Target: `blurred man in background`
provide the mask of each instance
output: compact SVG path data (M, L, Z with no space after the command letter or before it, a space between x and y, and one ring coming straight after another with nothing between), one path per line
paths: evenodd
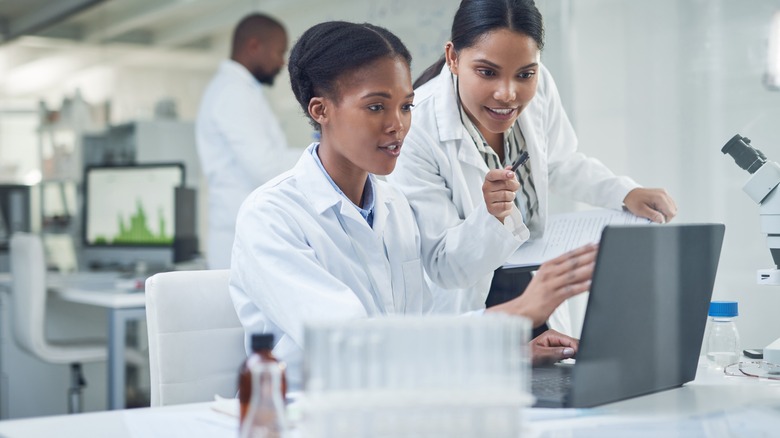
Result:
M222 62L215 76L207 87L201 102L196 123L197 148L202 168L207 179L209 204L207 261L210 269L229 268L237 213L245 197L256 188L294 165L302 151L287 148L287 142L281 127L270 106L263 85L270 86L285 64L285 56L288 46L288 38L284 26L274 18L261 14L251 14L240 21L234 30L231 58Z

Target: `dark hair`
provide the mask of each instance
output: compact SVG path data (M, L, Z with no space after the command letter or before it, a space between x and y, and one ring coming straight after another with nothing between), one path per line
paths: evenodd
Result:
M246 16L237 24L234 30L232 44L232 54L235 56L244 46L249 39L254 37L263 40L267 39L275 32L286 32L282 23L273 17L259 13L255 13Z
M453 21L450 38L456 51L473 46L484 35L494 30L501 29L509 29L526 35L535 40L540 51L544 45L544 33L542 17L533 0L462 0L456 13ZM439 74L446 60L443 55L439 60L425 70L414 83L413 87L417 88Z
M301 107L316 129L320 128L318 124L312 120L308 112L309 101L316 96L326 96L337 98L336 81L345 73L353 71L384 57L399 57L411 66L411 55L399 38L385 28L366 23L360 24L341 21L331 21L318 24L307 30L295 44L291 51L288 66L292 90Z

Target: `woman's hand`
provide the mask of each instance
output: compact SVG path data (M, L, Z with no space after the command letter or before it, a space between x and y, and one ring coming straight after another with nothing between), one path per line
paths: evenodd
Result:
M563 359L575 357L578 347L578 340L560 333L554 330L547 330L529 343L531 349L533 365L544 365L553 363Z
M516 193L520 186L514 173L508 165L505 169L495 169L488 172L482 187L483 195L488 212L503 223L505 217L509 216L512 210Z
M536 273L526 289L519 297L502 304L486 309L486 312L500 312L527 317L531 319L534 327L540 326L564 300L583 292L589 290L598 246L594 244L590 244L571 251L543 264Z
M665 223L670 221L677 215L677 207L671 196L663 189L637 188L630 191L624 200L624 204L629 211L637 216L644 217L656 223Z

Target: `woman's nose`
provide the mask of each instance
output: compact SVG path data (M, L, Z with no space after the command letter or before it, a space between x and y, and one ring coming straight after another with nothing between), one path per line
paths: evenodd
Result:
M403 132L404 128L404 114L395 111L388 122L387 133L394 134L399 132Z
M517 92L515 88L515 84L511 82L504 82L495 90L494 94L494 98L496 101L509 103L516 100Z

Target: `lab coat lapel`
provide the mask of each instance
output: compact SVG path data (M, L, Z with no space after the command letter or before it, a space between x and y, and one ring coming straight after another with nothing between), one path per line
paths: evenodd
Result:
M354 256L362 258L368 272L364 274L368 280L369 275L373 276L374 285L370 285L369 290L375 286L378 290L373 290L375 301L383 314L394 313L394 301L389 261L388 261L382 233L371 227L352 204L342 198L339 208L341 214L344 219L344 223L355 247ZM376 228L377 219L381 218L382 226L387 222L387 207L382 203L375 203L374 222Z
M392 202L392 193L388 193L380 188L377 180L372 174L372 184L374 188L375 204L373 218L373 231L379 238L383 238L387 224L389 213L389 207Z
M341 196L334 190L327 178L315 161L310 150L313 146L310 146L302 155L295 167L295 172L302 185L302 191L317 213L321 215L341 201Z
M460 140L464 135L462 124L460 118L457 99L451 75L447 72L443 72L431 80L435 89L433 92L437 127L440 141L444 142L455 140Z
M473 141L462 123L455 88L451 76L445 66L441 73L432 80L437 89L434 93L435 99L434 103L440 143L450 143L455 145L457 152L457 158L460 162L476 168L483 174L487 172L487 167L479 154Z
M437 89L434 93L436 118L440 143L444 145L451 160L457 160L463 166L453 166L453 173L462 173L453 177L452 184L460 184L460 188L453 188L453 193L461 194L461 199L454 199L457 205L462 206L464 216L470 214L476 207L475 200L481 200L481 184L488 169L473 140L466 130L461 121L455 88L450 75L445 66L440 74L432 80ZM475 193L473 187L477 187L480 193Z
M296 166L296 173L306 188L305 195L317 213L322 217L321 223L328 224L334 229L345 233L344 257L352 259L351 265L355 275L360 278L365 286L362 290L353 290L370 314L386 314L393 309L391 285L381 234L376 234L352 204L335 191L308 150ZM379 290L374 292L366 269L370 270ZM343 229L337 218L333 218L333 213L341 216L345 229ZM386 224L386 212L383 220Z
M477 149L472 138L468 135L464 127L461 127L465 136L457 142L457 149L458 147L457 156L459 161L464 164L471 166L481 174L479 175L485 175L488 171L487 165Z
M389 190L383 190L377 183L376 179L374 179L375 195L374 224L373 229L381 241L385 263L388 263L386 271L387 275L387 283L390 287L389 293L393 301L388 303L388 310L397 313L403 313L407 300L405 295L406 291L405 286L392 283L389 255L388 247L392 247L396 242L392 241L392 237L386 238L385 233L392 227L399 224L389 224L388 222L395 197L395 193ZM412 230L403 230L410 233Z

